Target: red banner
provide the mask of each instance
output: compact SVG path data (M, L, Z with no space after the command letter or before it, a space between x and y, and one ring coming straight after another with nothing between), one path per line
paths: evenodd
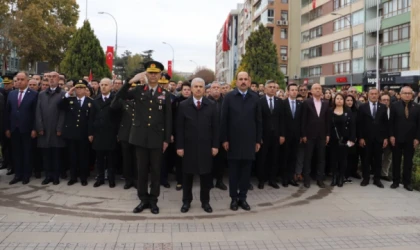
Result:
M316 0L312 0L312 8L315 9L316 7Z
M106 63L108 66L111 72L112 72L113 66L114 51L114 47L112 46L107 46L106 57Z
M168 70L167 71L168 75L172 77L172 62L170 59L168 62Z
M91 83L93 79L93 76L91 68L90 70L89 77L88 81L89 79L89 83Z
M222 51L229 51L230 49L229 32L229 26L230 18L230 14L229 14L227 19L224 24L222 38Z

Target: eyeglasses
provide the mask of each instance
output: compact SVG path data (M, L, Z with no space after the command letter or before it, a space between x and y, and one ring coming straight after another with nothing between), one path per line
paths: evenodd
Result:
M408 95L412 94L412 92L401 92L401 94Z

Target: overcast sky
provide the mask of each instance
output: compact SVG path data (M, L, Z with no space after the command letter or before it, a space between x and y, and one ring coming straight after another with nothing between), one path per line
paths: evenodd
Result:
M175 52L175 59L174 66L176 71L193 72L197 65L189 60L195 61L200 66L205 66L214 70L215 66L215 44L217 35L227 17L230 10L236 8L237 3L243 0L154 0L150 1L140 0L88 0L88 11L87 15L92 27L102 46L106 51L106 46L115 46L115 23L109 15L98 15L100 11L108 12L114 16L118 23L118 55L127 50L137 54L150 49L155 51L153 55L154 59L162 62L167 68L167 61L172 59L172 51L170 47L162 43L164 41L172 45ZM86 0L77 0L80 12L78 26L82 25L86 17Z

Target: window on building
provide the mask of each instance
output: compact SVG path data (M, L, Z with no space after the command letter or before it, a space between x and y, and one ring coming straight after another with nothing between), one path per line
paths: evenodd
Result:
M352 19L352 25L354 26L364 23L364 15L365 15L364 11L361 10L353 13L351 19L352 17L351 21ZM346 21L348 22L347 19Z
M322 73L322 68L321 66L317 66L315 67L310 67L308 71L309 71L309 75L310 77L315 76L320 76Z
M280 49L280 55L283 56L287 56L287 46L281 46Z
M350 40L349 38L345 38L340 40L334 41L333 46L333 51L335 52L339 52L347 50L351 49L350 48Z
M287 39L288 38L287 29L286 28L282 28L281 31L280 35L281 39Z
M350 19L350 15L346 15L346 16L341 17L335 20L334 21L334 31L336 31L346 28L350 26L350 24L348 20Z
M363 48L364 44L363 39L363 33L355 35L353 37L353 49L356 49Z
M311 58L309 56L309 49L305 49L301 51L301 59L304 60Z
M286 21L288 20L288 11L282 10L281 13L281 20Z
M302 32L301 35L301 41L303 42L307 42L318 37L321 37L322 35L322 26L318 26L314 28L313 28L308 31Z
M322 46L315 46L317 47L313 47L309 49L309 58L313 58L322 56Z
M405 13L411 10L411 1L413 0L393 0L383 3L383 14L384 18L386 18Z
M267 12L267 21L271 23L274 23L274 10L272 9L268 9Z
M318 7L314 9L309 12L309 20L312 21L322 16L322 6Z
M404 53L406 54L402 54L384 57L382 59L382 67L383 71L388 72L407 70L410 68L410 54L408 53Z
M334 10L344 7L350 4L350 3L356 1L354 0L334 0L333 4Z
M289 0L281 0L281 3L286 3L287 5L288 1Z
M280 65L280 71L285 75L287 75L287 65Z
M363 73L364 71L364 62L363 58L356 58L358 59L353 59L352 72L355 73Z
M383 45L391 44L401 42L409 39L410 37L410 24L403 24L405 25L401 25L390 28L383 31Z
M334 63L334 74L341 74L350 73L350 61L342 61L340 62Z

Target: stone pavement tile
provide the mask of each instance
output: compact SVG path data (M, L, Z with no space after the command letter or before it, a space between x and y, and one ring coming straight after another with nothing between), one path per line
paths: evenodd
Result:
M120 233L118 237L117 242L122 243L168 243L172 242L172 237L170 233Z
M352 227L348 228L323 228L322 231L328 235L330 237L350 236L357 236L372 235L376 235L374 231L370 228Z
M404 209L399 209L401 210L365 210L365 212L377 218L380 217L384 217L407 216L419 216L420 212L415 210L411 211L408 211Z
M222 242L226 240L223 232L218 232L180 232L178 233L172 233L172 236L173 242Z
M228 241L244 241L263 240L276 240L278 239L275 233L270 231L256 231L252 232L242 231L240 231L235 232L224 232L224 236L227 242Z
M84 223L97 223L99 222L99 218L82 217L72 216L58 214L51 218L50 222L55 223L67 223L65 222L79 223L83 222Z
M64 233L51 232L47 233L35 232L13 232L3 241L6 242L17 242L38 243L58 243L63 238L64 234Z
M11 233L12 232L0 232L0 242L1 242L8 237Z
M420 235L420 228L410 225L395 225L393 226L380 226L372 227L368 228L371 229L374 233L379 235L388 234L408 234L419 233Z
M1 222L17 222L15 221L22 222L49 222L54 216L53 214L49 214L29 213L25 213L16 212L12 213L9 213L6 217L1 220Z
M63 243L92 243L99 242L110 243L114 243L117 241L119 233L66 233L60 242Z
M274 232L280 240L294 240L301 239L314 238L327 237L327 234L321 230L317 229L299 229L295 230L286 230L274 231Z

